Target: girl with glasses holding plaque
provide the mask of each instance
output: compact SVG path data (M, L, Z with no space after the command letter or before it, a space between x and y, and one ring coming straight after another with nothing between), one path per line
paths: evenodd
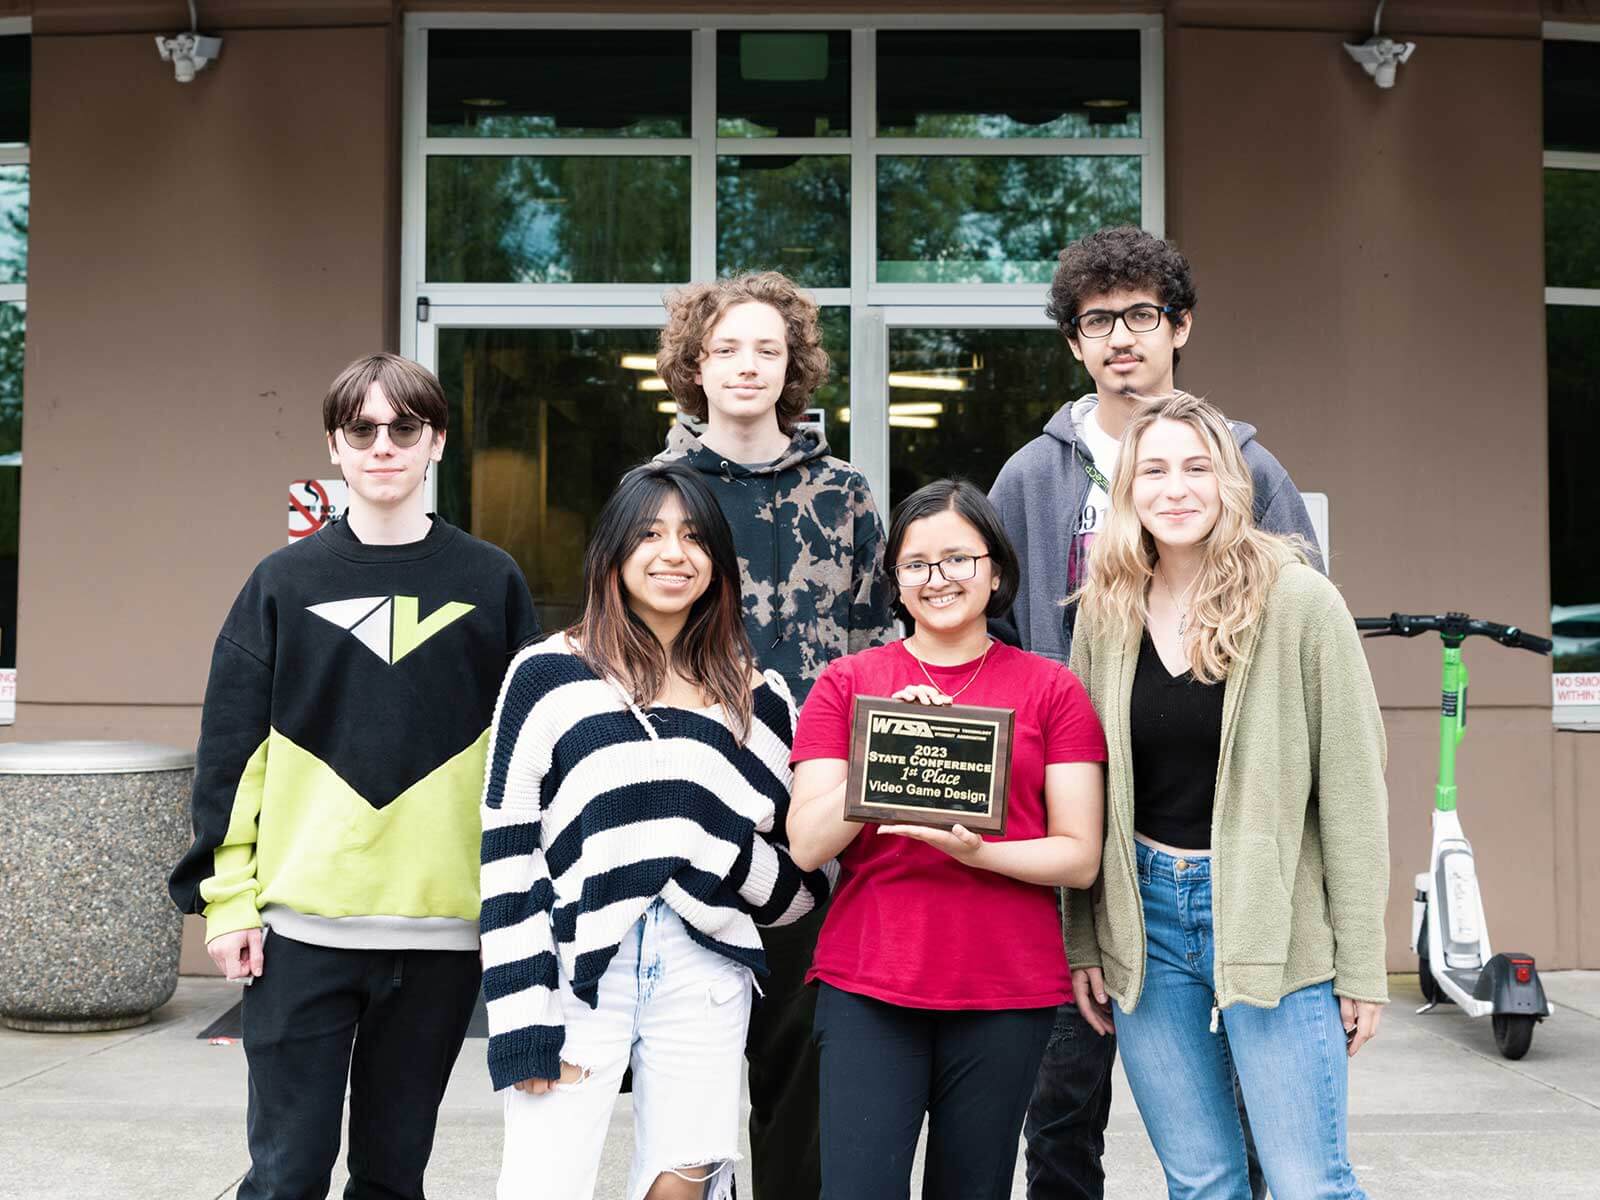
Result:
M625 1200L727 1200L738 1155L741 1073L754 974L767 970L757 927L793 923L825 899L833 870L801 871L784 847L794 707L781 674L758 671L742 620L740 571L729 526L703 478L683 463L652 463L627 474L602 510L586 554L583 613L572 627L522 651L513 661L495 715L482 813L482 944L491 1080L505 1092L505 1137L498 1197L584 1200L593 1195L611 1111L626 1067L632 1065L635 1152Z
M1080 591L1071 662L1089 689L1110 744L1107 822L1100 887L1071 892L1068 943L1078 1007L1097 1033L1115 1031L1129 1081L1174 1196L1236 1200L1250 1196L1243 1137L1232 1086L1236 1069L1267 1186L1278 1200L1361 1196L1346 1149L1347 1061L1377 1030L1386 987L1383 921L1388 879L1384 729L1359 638L1341 595L1306 559L1302 543L1258 530L1252 520L1252 477L1221 412L1180 392L1137 413L1125 433L1111 492L1111 516L1091 551L1089 579Z
M913 1156L925 1115L931 1120L923 1194L929 1200L999 1200L1010 1195L1021 1125L1058 1005L1071 996L1071 976L1062 945L1055 888L1090 886L1099 870L1103 817L1104 736L1080 682L1062 665L989 639L986 618L1007 611L1018 586L1017 556L985 494L964 480L940 480L912 494L894 512L885 556L898 614L914 631L905 639L834 660L820 676L801 714L794 745L795 783L789 818L790 850L800 867L818 868L838 857L841 877L807 979L821 988L814 1027L821 1059L820 1129L824 1194L831 1200L891 1200L908 1195ZM854 699L859 696L914 701L934 713L952 703L1014 710L1005 834L845 820Z

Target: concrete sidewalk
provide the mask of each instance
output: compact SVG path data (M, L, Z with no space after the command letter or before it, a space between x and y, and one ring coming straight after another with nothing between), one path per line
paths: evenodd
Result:
M1600 1195L1600 972L1572 972L1545 977L1556 1014L1536 1032L1531 1053L1517 1064L1498 1057L1488 1021L1469 1021L1451 1008L1420 1016L1412 1011L1420 1002L1414 977L1396 976L1380 1037L1351 1064L1351 1151L1360 1179L1374 1200L1445 1196L1591 1200ZM0 1196L7 1200L102 1197L112 1200L215 1200L231 1196L247 1165L244 1141L245 1066L241 1047L198 1042L195 1034L234 1003L237 992L222 981L185 978L175 999L146 1027L102 1035L32 1035L0 1029ZM429 1194L440 1200L493 1196L501 1133L499 1106L487 1083L482 1041L468 1041L446 1100L429 1177ZM1161 1174L1120 1071L1107 1146L1108 1195L1119 1200L1154 1200L1165 1195ZM631 1110L623 1096L612 1122L598 1198L622 1197L631 1147ZM747 1172L741 1174L741 1195L750 1196ZM1014 1197L1023 1197L1020 1163Z

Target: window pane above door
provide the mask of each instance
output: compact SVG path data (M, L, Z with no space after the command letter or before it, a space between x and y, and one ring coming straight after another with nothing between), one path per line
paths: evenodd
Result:
M689 279L689 158L676 156L433 156L427 162L426 279L433 282L568 283L680 282Z
M780 270L805 287L848 287L850 283L850 159L845 156L773 156L753 155L719 156L717 170L717 239L719 271L726 274L752 270Z
M1052 276L1062 247L1102 226L1140 222L1141 166L1137 156L880 156L877 163L878 182L876 279L881 283L1047 283Z
M691 35L688 30L548 29L531 30L433 29L428 34L427 129L431 137L684 137L689 136L691 92Z
M726 30L717 34L717 132L720 137L847 137L850 132L850 38L847 32L806 31Z
M879 136L1019 138L1036 137L1137 137L1141 135L1140 36L1137 30L882 30L877 36L877 103Z

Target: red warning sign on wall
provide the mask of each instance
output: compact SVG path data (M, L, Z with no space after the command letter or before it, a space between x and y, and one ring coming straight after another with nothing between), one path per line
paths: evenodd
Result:
M315 533L345 512L348 497L347 488L343 480L300 480L290 483L288 499L288 543L292 544Z

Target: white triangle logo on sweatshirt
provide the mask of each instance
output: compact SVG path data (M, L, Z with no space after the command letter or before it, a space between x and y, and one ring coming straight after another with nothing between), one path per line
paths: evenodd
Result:
M397 595L354 598L308 606L309 612L347 631L388 665L393 665L441 631L475 609L474 605L453 601L442 604L425 619L418 620L418 597Z

